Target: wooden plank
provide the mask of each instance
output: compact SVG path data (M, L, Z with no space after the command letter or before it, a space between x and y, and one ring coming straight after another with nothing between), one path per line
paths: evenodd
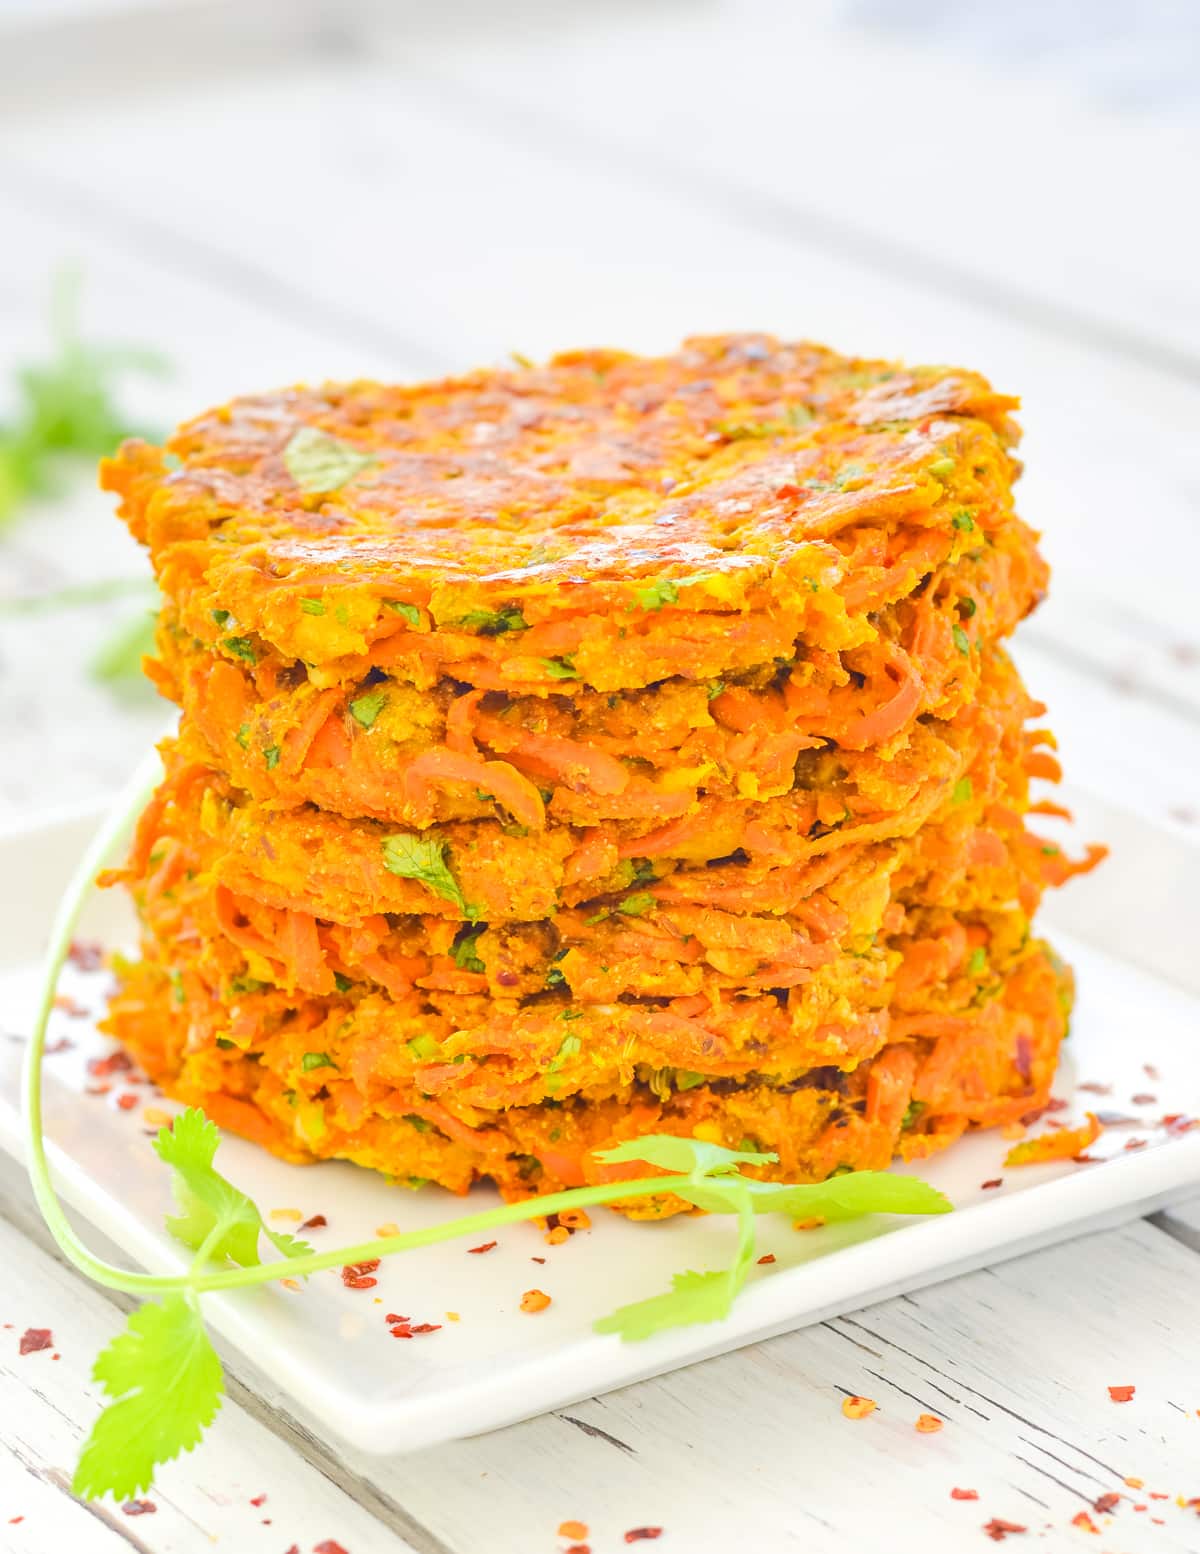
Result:
M645 189L701 194L728 219L770 235L786 230L889 278L914 276L1060 335L1200 376L1200 303L1194 270L1195 211L1176 197L1177 170L1198 160L1200 127L1194 116L1111 111L1070 88L1064 70L1030 73L1019 52L981 60L932 38L858 25L842 6L797 6L786 0L727 0L702 7L642 7L613 23L611 11L571 27L530 25L466 33L448 50L439 39L404 33L394 52L408 72L423 65L443 99L457 86L477 103L480 123L521 127L532 141L555 141L576 163L600 155Z
M715 1554L736 1547L838 1554L848 1548L957 1553L983 1542L981 1528L994 1517L1021 1524L1056 1548L1074 1547L1072 1519L1085 1510L1122 1554L1197 1549L1195 1511L1176 1502L1194 1495L1200 1364L1192 1340L1197 1255L1145 1222L1087 1237L485 1436L386 1461L330 1446L342 1469L413 1515L449 1548L515 1554L553 1545L554 1529L567 1517L587 1523L593 1548L615 1550L635 1527L663 1527L662 1547ZM258 1379L269 1417L284 1429L298 1429L286 1401ZM862 1422L843 1418L840 1402L849 1393L873 1398L879 1409ZM914 1422L925 1411L946 1422L937 1434L919 1433ZM1109 1400L1109 1384L1137 1388L1128 1405ZM1094 1501L1109 1493L1122 1497L1115 1514L1095 1511ZM296 1433L299 1449L324 1454L312 1437ZM977 1490L978 1500L954 1500L954 1488ZM1145 1493L1125 1483L1127 1476L1145 1480Z
M97 1391L88 1378L93 1358L121 1327L121 1314L105 1295L39 1249L12 1225L0 1219L0 1260L5 1268L0 1356L0 1547L15 1554L45 1554L72 1547L100 1554L137 1550L144 1554L202 1554L216 1543L238 1549L284 1549L295 1541L306 1551L321 1539L334 1538L351 1554L413 1554L413 1545L381 1523L321 1472L297 1461L292 1448L228 1398L203 1449L164 1468L150 1496L154 1513L128 1515L110 1501L84 1506L70 1496L69 1483L79 1448L97 1408ZM55 1349L19 1356L18 1339L27 1327L52 1329Z

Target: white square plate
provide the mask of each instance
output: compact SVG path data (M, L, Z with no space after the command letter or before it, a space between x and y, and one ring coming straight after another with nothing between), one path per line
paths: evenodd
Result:
M1099 874L1069 887L1048 917L1057 946L1075 966L1081 994L1055 1091L1070 1104L1055 1120L1078 1122L1086 1109L1128 1114L1091 1151L1101 1162L1002 1169L1009 1143L994 1133L972 1135L915 1170L947 1193L958 1212L926 1220L879 1218L797 1234L782 1216L759 1219L760 1253L774 1252L776 1264L758 1270L725 1323L677 1330L636 1346L592 1333L592 1321L623 1303L664 1291L677 1270L721 1266L729 1249L730 1222L719 1218L680 1218L661 1225L636 1225L600 1210L591 1229L553 1247L529 1224L507 1228L484 1256L460 1240L384 1260L374 1290L347 1290L334 1270L293 1292L276 1284L205 1300L211 1323L333 1433L370 1452L391 1453L497 1427L1070 1236L1149 1212L1200 1184L1200 1128L1180 1133L1160 1126L1164 1114L1200 1115L1200 974L1186 948L1195 914L1195 854L1152 826L1072 796L1085 813L1084 832L1113 842L1116 856ZM164 1105L149 1087L118 1073L107 1095L88 1095L87 1059L112 1050L87 1016L62 1010L55 1014L50 1040L69 1043L46 1060L46 1114L52 1161L64 1197L142 1266L161 1271L182 1267L180 1251L161 1228L169 1208L168 1173L152 1153L144 1107ZM19 1073L39 953L57 897L99 816L64 817L0 840L0 878L19 883L0 907L0 1144L20 1156ZM433 1188L415 1194L347 1164L289 1167L237 1138L224 1140L217 1164L264 1209L326 1215L328 1226L305 1234L317 1248L366 1240L388 1221L407 1228L461 1215L468 1205ZM128 908L114 895L96 895L80 932L119 945L133 937ZM93 1010L102 1002L108 975L66 968L60 990ZM394 1340L384 1319L393 1312L440 1329L412 1340ZM552 1295L551 1308L535 1316L519 1311L521 1293L535 1286ZM1120 959L1114 948L1174 977L1180 987ZM469 1199L472 1211L495 1200L480 1190ZM269 1222L294 1231L294 1216Z

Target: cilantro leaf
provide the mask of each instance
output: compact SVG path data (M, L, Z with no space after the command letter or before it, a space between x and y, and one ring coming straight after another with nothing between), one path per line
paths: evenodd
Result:
M660 611L665 605L677 602L678 596L677 584L668 580L655 580L647 585L636 589L635 594L638 603L643 611Z
M539 660L540 665L550 677L556 679L571 679L579 678L573 662L569 655L561 658L543 658Z
M220 1137L217 1127L200 1111L191 1107L175 1118L171 1126L160 1129L153 1146L161 1159L173 1168L172 1189L181 1214L166 1219L169 1232L194 1251L207 1243L209 1255L219 1261L228 1258L245 1268L259 1263L258 1234L263 1230L278 1247L277 1235L264 1225L258 1208L250 1198L217 1172L213 1164ZM311 1249L300 1242L285 1255L303 1255Z
M382 691L371 691L350 702L349 709L355 720L365 729L371 728L388 700L387 693Z
M699 1273L688 1271L674 1275L670 1292L623 1306L594 1324L594 1330L601 1334L615 1333L628 1342L641 1341L669 1328L719 1321L728 1315L736 1290L731 1289L728 1271Z
M527 630L527 623L519 607L510 606L498 611L491 611L480 609L470 611L454 623L476 634L486 636L496 636L515 631Z
M850 1171L835 1176L824 1182L808 1184L777 1183L738 1178L755 1213L779 1213L806 1218L819 1218L831 1223L873 1213L936 1214L949 1212L952 1206L942 1193L923 1181L889 1172ZM728 1190L722 1177L710 1183L670 1182L670 1191L711 1212L728 1212Z
M110 1493L120 1501L150 1487L156 1466L194 1448L217 1414L224 1388L221 1367L194 1300L172 1293L159 1302L146 1303L130 1313L125 1330L98 1356L92 1375L111 1400L96 1420L83 1449L72 1483L72 1493L88 1499Z
M386 608L402 616L409 625L416 626L420 621L420 611L418 607L410 603L391 599L383 601Z
M353 446L315 427L304 427L295 432L284 449L283 458L288 474L304 494L329 494L340 489L365 469L378 462L374 455L362 452Z
M478 974L486 973L486 967L477 950L478 941L485 930L485 926L479 926L459 935L456 939L451 952L456 967Z
M446 842L435 836L400 833L383 838L382 845L384 866L395 875L420 881L435 894L453 903L469 917L476 915L468 908L460 886L445 861Z

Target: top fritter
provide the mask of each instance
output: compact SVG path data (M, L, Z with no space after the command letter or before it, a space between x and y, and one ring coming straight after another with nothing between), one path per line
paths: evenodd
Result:
M548 366L486 372L409 388L355 382L238 400L183 427L163 449L132 441L103 466L102 484L122 495L122 514L149 548L177 630L233 661L302 660L318 683L348 682L375 667L425 687L447 675L473 686L561 694L574 684L604 691L639 687L673 675L696 679L792 656L798 636L838 651L872 638L867 615L911 593L922 577L1010 530L1014 402L970 372L842 358L822 348L744 335L689 340L675 356L645 359L602 350L557 356Z

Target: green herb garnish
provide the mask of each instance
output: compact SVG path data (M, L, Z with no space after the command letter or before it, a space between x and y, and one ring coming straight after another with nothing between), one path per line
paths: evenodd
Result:
M970 777L962 777L955 784L951 794L953 804L960 804L970 801L973 795L973 786Z
M382 691L371 691L350 702L349 709L354 719L365 729L371 728L387 701L387 694Z
M650 892L638 892L627 896L617 904L617 911L624 915L635 916L641 916L653 910L657 905L656 899Z
M279 761L281 752L279 746L271 746L265 748L263 752L265 763L267 770L273 770L277 765Z
M970 641L962 626L956 622L952 628L952 637L957 650L964 655L968 655L970 650Z
M400 833L383 838L382 845L384 866L392 873L400 877L418 880L434 893L458 906L469 919L478 915L468 907L460 887L445 861L446 843L436 836Z
M377 462L375 457L315 427L304 427L295 432L284 449L283 458L288 474L305 495L328 494L339 490L364 470Z
M412 626L418 625L420 621L420 611L416 605L402 601L384 600L384 607L402 616Z
M312 616L324 616L326 612L326 606L322 601L314 598L300 598L300 608L302 613Z
M333 1068L337 1066L326 1052L311 1051L303 1054L301 1062L302 1070L307 1073L325 1067Z
M478 974L486 973L486 966L477 953L478 940L486 929L483 925L464 932L460 931L452 948L452 957L456 967Z
M125 834L130 814L146 802L158 774L150 767L127 803L117 808L81 861L56 920L31 1043L25 1086L26 1140L34 1193L55 1241L74 1265L103 1286L149 1297L98 1361L94 1374L109 1398L86 1441L73 1484L74 1493L89 1498L111 1493L121 1500L149 1488L156 1467L193 1448L217 1413L223 1390L219 1361L203 1326L202 1299L207 1293L271 1283L285 1272L298 1277L574 1209L670 1193L710 1214L736 1215L738 1234L733 1259L723 1270L677 1275L669 1293L627 1305L595 1326L632 1342L671 1327L724 1318L754 1263L755 1216L763 1211L833 1221L874 1213L939 1214L951 1207L943 1196L917 1179L875 1172L840 1173L825 1183L796 1186L747 1178L740 1167L769 1165L776 1157L756 1150L733 1150L692 1139L656 1134L595 1153L605 1163L644 1162L646 1175L528 1198L457 1219L322 1252L268 1228L254 1203L214 1169L218 1130L198 1110L185 1111L157 1135L156 1150L172 1171L178 1213L167 1217L170 1234L196 1254L186 1271L176 1274L140 1273L107 1262L88 1251L66 1216L51 1181L43 1127L41 1066L58 977L94 877ZM555 1058L559 1063L579 1050L578 1038L567 1036ZM264 1234L280 1256L264 1263L259 1250ZM531 1155L521 1171L535 1177L541 1164Z
M572 659L565 656L561 658L545 658L538 660L546 673L555 679L566 679L577 678L577 673Z
M475 610L469 612L454 623L482 636L495 636L527 629L527 623L518 607L512 606L499 611Z
M970 512L964 509L960 509L953 515L951 522L953 529L961 531L973 531L975 527L975 522Z
M669 580L657 580L647 585L636 589L635 594L638 603L643 611L659 611L667 604L674 604L678 599L678 586Z
M257 661L257 654L249 637L243 636L230 636L222 640L222 646L229 652L235 656L254 665Z

